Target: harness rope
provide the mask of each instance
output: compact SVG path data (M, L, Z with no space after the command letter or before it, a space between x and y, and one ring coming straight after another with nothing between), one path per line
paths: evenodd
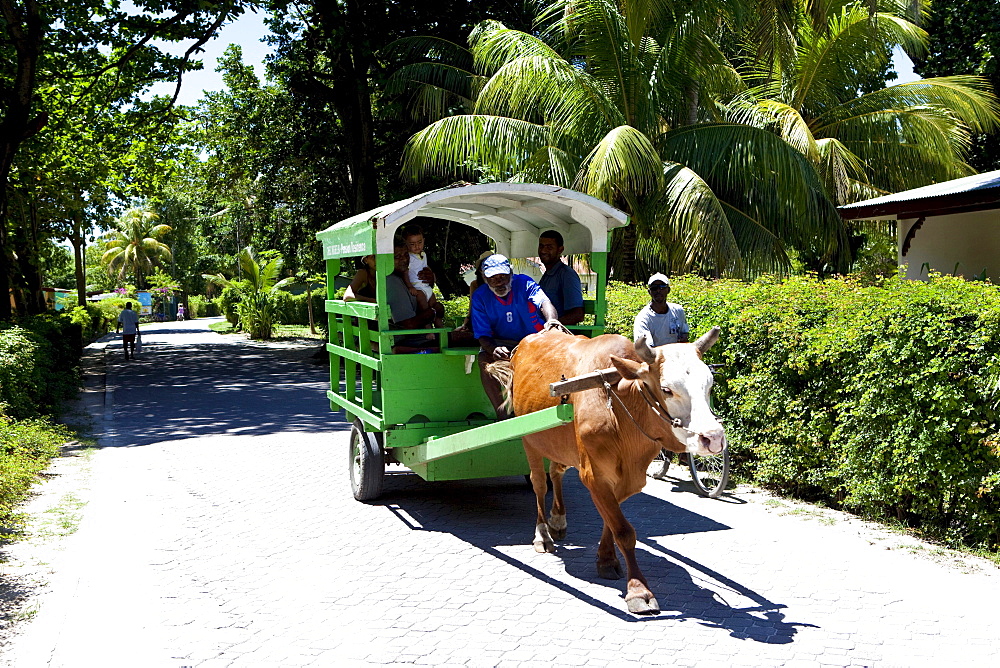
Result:
M612 397L618 400L619 404L639 431L647 438L655 443L662 440L649 435L639 424L629 410L621 398L612 390L611 386L602 370L599 370L604 388L608 396L607 405L608 410L612 412ZM681 426L679 419L669 419L669 414L664 407L665 418L646 396L644 392L642 383L640 381L640 392L644 398L649 403L655 414L669 424L671 427L683 429L693 434L694 432Z

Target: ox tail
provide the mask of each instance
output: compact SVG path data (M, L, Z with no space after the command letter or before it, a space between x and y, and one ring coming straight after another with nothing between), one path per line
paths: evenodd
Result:
M513 415L513 371L510 360L497 360L486 365L486 371L500 383L504 400L501 408L510 415Z

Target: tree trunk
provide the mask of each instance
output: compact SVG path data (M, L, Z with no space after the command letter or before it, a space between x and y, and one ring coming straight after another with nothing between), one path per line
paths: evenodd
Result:
M74 268L76 288L78 296L78 305L82 307L86 307L86 279L85 266L86 236L83 227L83 213L82 209L78 209L73 212L73 229L69 239L74 249Z
M377 26L371 24L366 15L368 4L355 0L346 0L345 4L333 3L315 3L314 7L318 20L317 28L330 45L327 50L332 75L329 85L316 79L306 82L305 91L328 101L333 107L342 124L345 147L347 153L354 212L364 212L379 205L372 105L372 94L369 83L369 76L374 57L372 35L377 34Z
M15 155L23 141L35 134L45 125L47 118L44 113L32 119L31 110L36 82L36 71L44 30L36 0L25 0L20 8L11 0L0 0L0 16L3 20L6 33L3 40L14 47L16 68L13 80L6 89L3 118L0 124L0 321L9 320L11 315L10 291L13 266L13 257L8 232L9 201L8 196L9 177Z
M315 325L311 286L311 281L307 279L306 281L307 293L307 308L310 331L313 335L317 333Z
M634 223L615 230L617 250L612 254L619 260L614 267L615 273L615 279L628 283L633 283L637 281L636 272L636 252L638 236L636 227Z
M41 268L39 259L38 220L37 205L31 201L27 206L27 219L16 228L14 239L14 248L17 259L17 268L19 273L22 299L19 309L30 315L39 314L46 310L42 286Z

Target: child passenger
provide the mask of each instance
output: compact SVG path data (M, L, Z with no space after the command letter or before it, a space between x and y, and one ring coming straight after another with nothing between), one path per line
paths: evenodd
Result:
M428 266L429 259L427 254L424 250L425 241L422 229L416 225L408 225L402 234L410 256L409 268L405 275L405 281L410 294L416 297L420 311L432 308L436 310L436 299L432 286L428 284L419 277L419 273ZM440 318L435 318L435 326L439 328L442 324Z

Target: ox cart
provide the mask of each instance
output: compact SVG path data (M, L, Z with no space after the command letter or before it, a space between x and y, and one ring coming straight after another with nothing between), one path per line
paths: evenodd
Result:
M627 214L585 194L554 186L535 184L496 183L454 186L426 193L348 218L318 233L327 271L328 350L331 386L327 393L332 411L344 411L351 424L349 470L353 495L360 501L376 499L382 492L387 463L403 464L428 482L530 474L520 437L572 422L573 405L565 403L500 422L483 389L475 359L480 346L449 346L449 328L393 330L384 277L394 270L393 239L403 225L419 217L424 225L428 219L471 226L491 238L497 252L512 258L536 257L539 233L553 229L562 233L566 254L589 254L593 279L584 303L587 324L568 327L574 334L601 335L605 329L607 262L611 230L628 224ZM341 274L343 262L374 254L378 279L374 303L336 299L337 279ZM395 346L396 336L430 335L438 340L430 354L414 354ZM717 494L714 483L699 488ZM692 458L692 474L698 471Z

